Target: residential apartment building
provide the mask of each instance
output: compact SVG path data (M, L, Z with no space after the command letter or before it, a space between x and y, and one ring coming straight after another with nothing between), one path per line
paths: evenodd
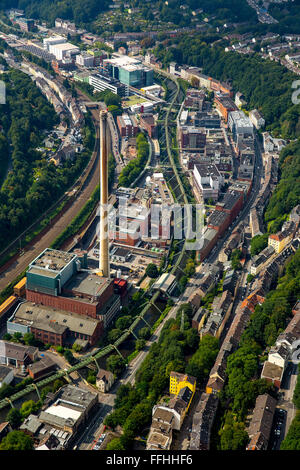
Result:
M263 395L259 395L256 400L256 404L254 409L253 414L248 431L250 441L247 446L247 450L267 450L268 445L271 433L272 425L277 401L272 397L268 393Z
M250 110L249 117L256 129L259 129L265 126L265 120L262 116L257 109L255 109L251 111Z
M178 395L179 392L182 388L187 387L194 393L195 393L196 387L196 378L185 374L178 373L173 371L171 372L170 373L170 386L169 391L171 395Z
M217 95L216 93L214 102L215 102L216 109L219 111L226 123L228 122L229 113L233 111L237 111L238 109L236 105L233 101L229 96Z
M109 391L115 380L114 375L112 372L103 369L99 369L96 378L96 385L99 390L103 393L105 393Z
M295 224L292 222L290 222L287 228L281 231L274 234L269 235L268 240L268 245L273 247L276 253L280 253L287 245L293 238L294 233L296 228Z

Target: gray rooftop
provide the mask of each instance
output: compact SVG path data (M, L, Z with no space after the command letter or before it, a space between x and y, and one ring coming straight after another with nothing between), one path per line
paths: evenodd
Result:
M41 421L35 415L31 414L24 420L24 421L20 427L20 430L28 431L33 434L35 434L42 426L43 425Z
M10 367L2 366L1 364L0 369L0 381L4 380L11 371L12 369L8 368Z
M109 279L100 276L94 273L84 271L86 272L81 272L71 278L64 286L64 291L71 291L74 293L85 294L93 296L97 296L101 295L112 281Z
M55 363L50 357L46 356L44 358L43 356L40 360L29 365L28 368L29 369L34 373L37 373L49 368L55 366Z
M37 328L45 329L48 331L52 331L61 334L67 327L72 331L92 336L99 321L79 314L65 312L66 311L40 305L36 305L31 302L24 302L20 306L15 315L14 322L17 323L27 324Z
M34 266L38 268L47 269L54 271L59 272L73 259L77 258L76 254L48 248L43 252L30 264L30 268Z

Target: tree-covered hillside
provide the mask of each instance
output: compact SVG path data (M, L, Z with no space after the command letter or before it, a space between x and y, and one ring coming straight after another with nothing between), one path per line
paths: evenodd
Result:
M289 2L285 2L281 4L278 3L270 4L269 8L269 12L273 17L279 21L279 23L275 25L275 30L272 24L274 32L282 33L297 34L299 33L300 15L300 0L290 0Z
M297 77L278 63L263 59L256 55L243 55L232 52L225 52L224 47L209 44L205 37L198 34L193 37L186 35L176 41L174 46L174 40L159 45L153 53L162 61L165 66L174 61L180 64L202 67L205 74L220 80L231 80L235 91L239 91L244 94L248 103L247 109L257 108L262 112L266 121L266 128L276 134L280 134L285 138L294 138L300 136L300 107L293 104L291 99L293 90L290 85Z
M270 233L277 232L293 207L300 203L300 140L295 141L282 150L280 157L280 166L281 176L280 181L273 194L268 205L265 215L265 220L268 225L268 229Z
M74 162L67 160L60 168L42 157L41 153L36 150L41 143L45 130L51 129L59 122L53 108L27 75L17 70L11 70L0 77L5 81L7 96L6 104L1 106L0 123L1 135L0 142L0 153L1 171L3 171L4 163L10 161L11 167L0 190L0 245L2 249L37 218L59 198L79 174L88 160L89 152L93 147L94 139L91 130L93 126L90 122L90 129L86 128L84 142L86 150L77 156Z
M39 18L51 23L58 17L63 19L74 20L77 25L88 23L94 20L97 15L108 8L109 0L61 0L63 1L55 0L0 0L0 9L16 7L25 10L26 17Z
M214 20L221 24L225 22L232 22L236 23L253 21L252 22L257 24L257 16L254 10L248 5L246 0L186 0L184 4L187 8L183 11L180 7L184 3L180 0L170 0L166 2L162 0L151 2L151 8L149 8L149 3L142 0L133 0L129 3L131 7L140 7L142 10L142 15L147 19L153 19L152 9L158 9L160 13L160 19L164 22L171 22L180 26L188 26L193 11L201 9L204 15L212 15ZM78 24L83 24L92 23L101 12L107 10L110 3L109 0L4 0L0 0L0 9L7 8L17 7L25 10L26 15L33 18L40 18L52 22L57 17L73 20ZM123 8L126 2L122 2ZM202 15L198 13L200 20Z

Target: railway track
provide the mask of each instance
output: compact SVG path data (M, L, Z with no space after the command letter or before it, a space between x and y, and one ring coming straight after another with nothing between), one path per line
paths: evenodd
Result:
M118 347L132 335L132 332L143 319L149 310L154 306L160 295L159 290L152 295L150 299L145 298L150 292L145 292L144 296L146 304L141 312L133 321L129 327L115 342L100 349L94 354L84 358L78 363L66 370L61 370L54 374L33 384L29 385L22 390L0 401L0 410L8 406L13 406L13 402L25 396L29 393L38 390L38 392L44 387L55 380L64 377L68 377L69 374L91 364L114 351L118 351ZM166 139L169 159L175 175L181 194L182 199L187 203L187 199L184 193L184 189L181 183L180 177L175 164L172 154L169 139L169 135L167 130L166 135ZM169 272L177 277L180 276L187 256L184 244L173 266ZM174 103L178 98L180 90L178 83L174 80L176 84L176 91L174 92L172 101L170 105L170 111ZM168 129L170 112L165 117L165 129Z

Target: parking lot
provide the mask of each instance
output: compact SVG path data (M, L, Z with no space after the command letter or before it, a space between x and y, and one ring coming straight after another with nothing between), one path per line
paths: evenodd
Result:
M100 450L101 446L105 439L106 435L105 433L99 436L97 440L95 440L91 450Z

